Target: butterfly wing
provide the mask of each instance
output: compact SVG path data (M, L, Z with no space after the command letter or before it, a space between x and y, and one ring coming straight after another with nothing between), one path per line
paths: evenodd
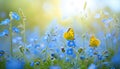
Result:
M69 28L67 32L64 33L64 38L68 40L74 40L74 30L71 28Z
M68 35L70 40L74 40L74 30L71 28L69 28L67 32L68 32Z
M100 45L100 40L95 37L96 36L91 36L89 44L91 47L95 47Z

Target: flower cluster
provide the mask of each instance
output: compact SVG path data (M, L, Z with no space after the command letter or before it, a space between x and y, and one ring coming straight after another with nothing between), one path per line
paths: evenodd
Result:
M76 28L73 27L68 28L66 32L65 30L67 29L65 27L61 27L57 22L57 20L53 20L49 27L43 36L40 36L38 28L33 31L28 31L28 29L25 30L25 23L21 23L19 21L23 20L17 12L10 12L9 16L11 17L4 20L0 22L0 26L3 27L5 26L5 29L1 29L0 34L0 63L4 61L2 60L5 59L5 65L7 69L15 69L13 68L20 69L24 69L22 68L29 69L33 68L38 69L36 68L45 69L72 69L70 68L77 69L100 69L109 69L113 68L114 69L116 65L119 69L119 61L120 61L118 57L120 56L119 51L119 49L117 54L115 54L116 50L118 47L120 39L119 34L116 34L117 31L112 30L109 32L107 32L103 33L103 31L97 32L97 34L90 36L91 34L89 33L81 34L81 31L77 33L76 32ZM111 24L114 19L110 17L111 18L102 19L102 22L106 25ZM102 18L102 15L98 13L95 15L95 19L99 20L100 19ZM8 45L9 45L9 51L3 49ZM18 24L13 24L17 22L19 22ZM9 39L5 40L7 36L7 38ZM14 68L13 65L16 65ZM82 34L82 38L81 36Z

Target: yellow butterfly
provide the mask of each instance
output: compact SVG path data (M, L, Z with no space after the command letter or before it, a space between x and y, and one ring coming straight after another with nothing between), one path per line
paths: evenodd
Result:
M74 40L74 30L71 28L69 28L67 32L64 33L64 38L68 40Z
M92 47L98 47L100 44L100 40L95 37L96 36L91 36L90 38L89 45Z

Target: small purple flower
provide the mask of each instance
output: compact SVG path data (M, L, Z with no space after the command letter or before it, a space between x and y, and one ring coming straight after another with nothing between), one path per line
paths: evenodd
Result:
M1 21L0 25L8 25L10 23L10 19L6 19L2 21Z
M15 12L10 12L10 17L11 19L20 20L20 16Z

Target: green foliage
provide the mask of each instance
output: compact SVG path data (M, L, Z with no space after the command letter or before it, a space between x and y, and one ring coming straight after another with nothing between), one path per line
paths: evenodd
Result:
M5 69L6 61L3 57L0 57L0 69Z

